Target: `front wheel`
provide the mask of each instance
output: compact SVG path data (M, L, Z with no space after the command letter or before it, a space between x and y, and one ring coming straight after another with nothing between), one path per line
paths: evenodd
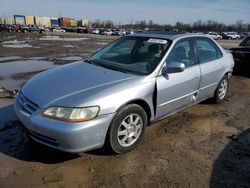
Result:
M226 96L228 91L229 81L228 77L226 74L221 80L215 92L215 94L213 98L216 103L220 103L224 100Z
M141 106L134 104L129 104L120 109L114 118L110 126L108 137L107 137L109 144L110 147L115 153L120 154L128 152L134 149L139 143L142 139L147 125L147 116L145 112Z

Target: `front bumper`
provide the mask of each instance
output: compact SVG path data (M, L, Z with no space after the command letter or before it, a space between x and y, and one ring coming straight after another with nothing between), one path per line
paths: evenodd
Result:
M24 110L17 100L14 105L14 110L18 118L23 124L26 129L27 129L29 134L32 139L40 143L59 150L72 153L76 153L93 149L102 147L104 144L107 132L110 124L115 114L111 114L99 116L92 120L85 122L76 123L66 122L56 120L47 118L42 116L42 109L38 109L34 112L31 115Z

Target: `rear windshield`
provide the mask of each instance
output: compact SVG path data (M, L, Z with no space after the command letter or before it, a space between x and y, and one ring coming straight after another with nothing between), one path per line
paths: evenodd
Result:
M240 46L250 46L250 37L246 38L240 43Z

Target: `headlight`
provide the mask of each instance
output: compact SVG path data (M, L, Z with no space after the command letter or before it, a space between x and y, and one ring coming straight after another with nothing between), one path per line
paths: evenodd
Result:
M77 108L59 107L50 107L43 112L43 116L50 118L57 119L62 121L75 122L81 122L90 120L95 118L97 115L99 111L99 107L97 106L93 106L95 107Z

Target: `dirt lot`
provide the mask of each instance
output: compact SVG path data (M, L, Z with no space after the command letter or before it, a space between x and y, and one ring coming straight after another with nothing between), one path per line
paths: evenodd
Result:
M7 122L15 119L12 110L13 98L0 98L0 187L116 187L246 187L250 187L250 96L250 76L248 72L243 74L235 75L231 78L229 93L224 103L218 105L212 104L208 101L199 104L153 125L148 128L143 142L136 150L124 155L110 155L104 149L73 155L57 151L38 144L25 137L18 122ZM42 70L84 58L116 38L79 34L58 36L54 37L36 34L0 34L0 78L0 87L5 86L6 88L17 89L31 76ZM8 63L16 66L15 62L23 63L24 61L31 63L48 63L47 67L40 66L34 70L26 71L20 71L7 66ZM227 48L238 43L240 41L221 41L223 46ZM7 73L8 69L14 70L15 74ZM6 71L1 73L5 64Z

